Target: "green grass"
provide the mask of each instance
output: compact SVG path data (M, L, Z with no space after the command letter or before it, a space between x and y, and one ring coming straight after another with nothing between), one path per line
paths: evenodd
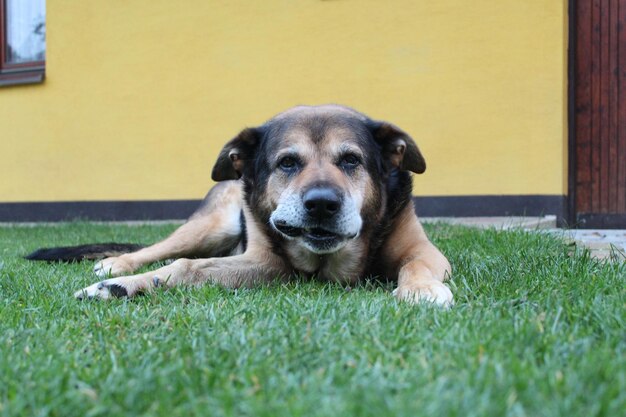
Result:
M91 263L61 265L26 262L19 257L38 247L114 240L149 243L167 235L175 226L109 226L80 223L58 226L0 228L0 416L123 416L130 415L191 416L619 416L626 410L626 265L596 261L582 250L570 255L571 248L548 236L521 232L480 231L441 225L427 228L432 238L449 257L455 272L451 284L457 305L448 310L398 303L389 295L392 286L365 284L352 289L312 282L299 282L250 290L230 291L211 286L175 289L129 300L76 302L70 294L95 281Z

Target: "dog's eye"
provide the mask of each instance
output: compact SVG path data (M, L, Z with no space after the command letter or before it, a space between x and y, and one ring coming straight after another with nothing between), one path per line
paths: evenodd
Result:
M286 156L279 161L279 166L281 169L289 171L294 169L298 166L298 162L296 158L290 156Z
M342 158L340 162L341 165L347 168L353 168L360 164L360 160L356 155L352 154L347 154L342 157Z

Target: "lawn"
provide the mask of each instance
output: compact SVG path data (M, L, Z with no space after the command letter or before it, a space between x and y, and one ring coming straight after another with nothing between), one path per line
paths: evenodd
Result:
M0 416L189 416L623 416L626 409L626 264L595 261L586 251L569 247L552 237L526 232L481 231L442 225L428 226L428 233L450 259L455 272L451 285L457 304L448 310L397 303L390 295L391 285L369 283L353 288L303 281L251 290L230 291L211 286L165 290L131 300L76 302L70 294L95 281L91 263L65 264L30 263L19 258L37 247L107 241L149 243L167 235L175 226L116 226L76 223L57 226L0 227Z

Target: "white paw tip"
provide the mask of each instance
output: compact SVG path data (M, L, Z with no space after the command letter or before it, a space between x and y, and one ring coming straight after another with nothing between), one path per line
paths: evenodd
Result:
M445 285L439 282L438 284L425 286L423 287L410 289L406 288L401 289L397 287L391 294L400 300L412 303L420 303L425 302L445 308L451 307L454 303L452 294L449 288Z

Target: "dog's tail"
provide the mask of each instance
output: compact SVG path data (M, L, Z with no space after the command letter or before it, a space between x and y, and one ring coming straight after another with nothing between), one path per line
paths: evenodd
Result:
M42 248L35 251L24 257L26 259L31 260L53 262L57 261L64 262L72 262L86 260L96 260L108 257L115 256L135 251L144 247L144 245L120 243L99 243L97 244L90 244L74 246L46 248Z

